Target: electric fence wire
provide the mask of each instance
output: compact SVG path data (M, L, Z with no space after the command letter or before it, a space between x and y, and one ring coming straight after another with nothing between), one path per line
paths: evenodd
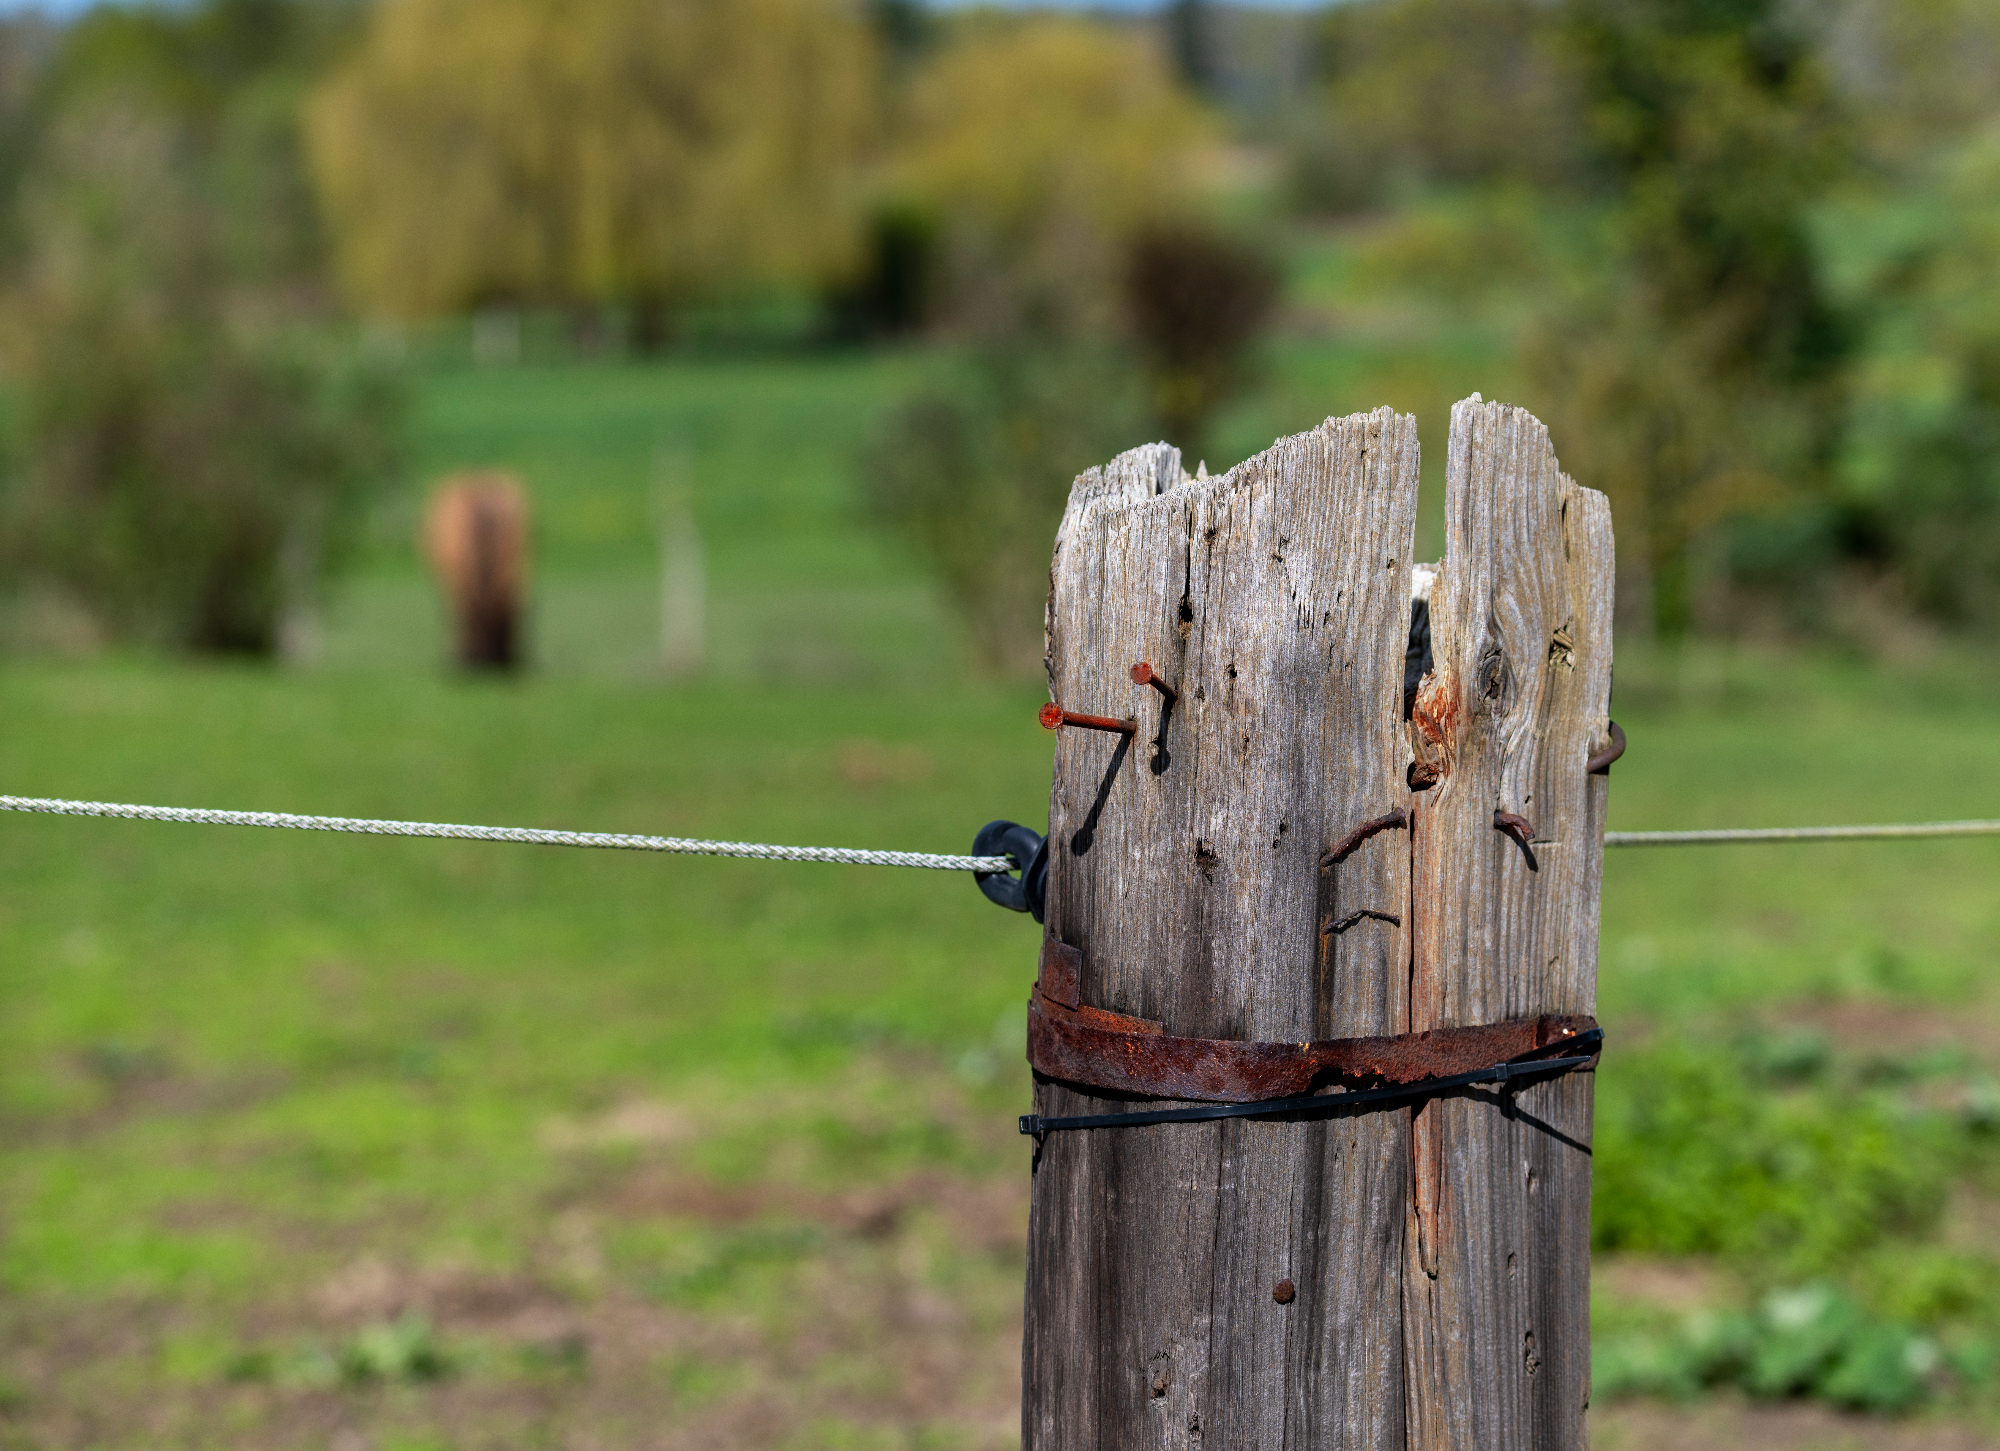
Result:
M1637 832L1606 832L1605 847L1691 845L1747 843L1886 839L2000 834L2000 820L1970 820L1926 823Z
M457 839L789 861L901 867L982 873L1006 873L1021 867L1009 856L952 855L711 840L656 836L173 807L0 795L0 810L211 825L227 825L390 836ZM1605 847L1692 845L1909 838L2000 834L2000 819L1926 823L1605 833Z
M165 807L0 795L0 810L212 825L228 825L410 837L441 838L793 861L904 867L987 873L1013 871L1017 866L1009 857L952 855L690 839L671 837L303 815L284 813Z

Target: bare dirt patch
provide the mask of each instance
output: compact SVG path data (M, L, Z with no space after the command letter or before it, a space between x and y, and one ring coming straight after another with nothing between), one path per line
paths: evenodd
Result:
M1974 1426L1938 1421L1890 1421L1847 1415L1808 1405L1754 1406L1727 1400L1711 1400L1688 1408L1646 1403L1629 1403L1590 1412L1591 1445L1598 1451L1771 1451L1991 1451L2000 1445L2000 1437Z
M1716 1303L1724 1297L1725 1287L1721 1277L1706 1264L1692 1260L1669 1260L1627 1255L1600 1255L1593 1258L1591 1268L1592 1288L1596 1293L1624 1303L1642 1303L1675 1312L1690 1312Z
M1943 1048L1957 1048L1989 1068L2000 1067L2000 1013L1986 1004L1956 1008L1872 998L1856 998L1820 1003L1804 1003L1789 1007L1780 1018L1785 1025L1811 1028L1823 1033L1842 1056L1863 1058L1910 1055Z
M785 1184L717 1185L655 1163L588 1201L550 1209L523 1272L505 1275L458 1264L403 1265L363 1247L331 1273L226 1312L184 1302L11 1304L0 1310L0 1444L42 1447L334 1447L357 1451L410 1441L465 1448L546 1446L747 1448L799 1443L1013 1446L1018 1436L1019 1248L1025 1226L1026 1184L924 1171L887 1184L820 1193ZM650 1290L645 1277L608 1269L603 1240L617 1225L659 1220L710 1227L718 1234L776 1220L813 1231L793 1260L713 1270L693 1298ZM357 1369L355 1346L420 1320L443 1365L412 1374Z

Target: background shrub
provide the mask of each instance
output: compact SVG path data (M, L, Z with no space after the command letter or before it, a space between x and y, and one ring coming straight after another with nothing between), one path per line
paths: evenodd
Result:
M990 669L1020 673L1039 667L1051 540L1075 476L1132 445L1143 427L1138 380L1126 359L1108 348L1015 346L987 349L951 380L923 387L894 409L863 458L861 471L868 504L875 516L900 533L932 570L967 625L982 661Z

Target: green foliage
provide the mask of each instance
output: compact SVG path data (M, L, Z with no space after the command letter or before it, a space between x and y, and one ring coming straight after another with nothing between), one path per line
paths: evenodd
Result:
M1826 497L1828 467L1841 425L1846 327L1825 292L1811 247L1807 211L1850 162L1847 119L1802 21L1765 0L1705 7L1572 0L1562 35L1578 74L1594 155L1618 202L1618 253L1596 287L1580 289L1567 309L1553 311L1527 349L1533 396L1565 443L1564 464L1611 495L1621 530L1621 590L1646 603L1655 629L1673 638L1697 623L1699 545L1735 516L1798 510Z
M282 289L309 297L321 293L325 253L303 159L299 104L313 76L347 42L361 8L345 0L206 0L187 6L92 7L65 31L38 80L35 112L43 130L104 105L126 106L161 118L180 132L189 162L200 174L182 178L179 184L196 189L216 231L213 243L233 282Z
M1326 87L1322 106L1294 121L1286 146L1287 187L1294 205L1310 214L1336 215L1380 206L1414 185L1513 181L1558 188L1574 180L1580 167L1574 83L1548 22L1548 7L1526 0L1380 0L1328 7L1319 22L1320 67Z
M1647 0L1570 0L1556 7L1486 0L1383 0L1333 9L1322 24L1325 102L1298 130L1293 187L1309 210L1397 207L1373 249L1423 252L1439 186L1528 196L1541 212L1595 214L1589 248L1552 241L1525 258L1507 234L1474 238L1478 269L1407 268L1401 291L1434 304L1464 304L1471 269L1517 341L1517 396L1552 425L1566 468L1611 495L1619 523L1621 608L1666 636L1743 629L1747 617L1795 630L1842 628L1857 597L1955 623L1984 622L2000 611L2000 492L1985 467L1992 424L1982 283L1992 266L1985 221L1996 12L1985 0L1799 7L1754 0L1693 6Z
M1902 190L1858 189L1824 208L1818 220L1829 271L1841 298L1863 327L1852 414L1840 461L1844 502L1861 543L1896 563L1905 595L1921 610L1954 622L1986 624L2000 618L2000 319L1991 280L2000 262L2000 130L1991 122L1930 161L1915 184Z
M1165 58L1142 36L1081 19L1045 17L1025 19L982 17L936 54L912 83L892 161L892 181L901 197L938 220L944 248L946 302L954 319L981 337L1073 337L1114 328L1122 247L1133 230L1186 207L1191 156L1209 133L1205 116L1177 89Z
M671 5L619 0L565 6L546 0L386 0L372 11L364 44L313 96L308 121L315 172L334 228L342 275L353 295L372 311L410 318L498 302L613 302L631 306L642 341L661 338L668 305L750 289L817 284L851 267L859 236L851 200L855 169L875 118L872 32L833 0L709 0Z
M1593 1239L1600 1249L1717 1260L1745 1289L1765 1291L1752 1313L1715 1305L1686 1316L1606 1304L1595 1313L1593 1378L1598 1394L1683 1397L1728 1385L1763 1399L1810 1395L1855 1410L1897 1413L1939 1393L1985 1381L1979 1336L1990 1329L2000 1261L1978 1249L1948 1249L1935 1241L1948 1196L1990 1151L1990 1134L1966 1060L1949 1056L1841 1064L1818 1033L1795 1029L1716 1045L1691 1032L1621 1053L1601 1076L1596 1116ZM1962 1348L1950 1365L1939 1345L1942 1330Z
M6 359L18 385L18 463L0 489L7 544L0 559L11 594L56 594L86 611L102 634L183 648L270 653L287 612L308 608L351 540L362 504L392 465L396 396L386 377L354 367L304 329L316 320L317 228L304 195L291 102L315 32L298 5L219 2L187 11L99 11L67 35L45 81L42 120L16 200L18 250L4 300Z
M870 513L904 536L944 585L986 666L1023 673L1039 660L1048 546L1074 476L1139 442L1147 413L1134 367L1106 341L1128 323L1148 361L1154 416L1184 448L1199 449L1208 419L1244 378L1249 347L1272 303L1277 274L1264 257L1185 218L1187 161L1207 133L1203 117L1175 87L1162 56L1142 38L1076 19L996 20L974 21L914 79L892 171L898 194L941 260L935 293L951 323L978 341L970 367L912 392L885 422L862 465Z
M285 1387L327 1389L342 1384L361 1386L388 1383L423 1383L446 1377L455 1367L455 1361L437 1339L427 1319L407 1314L394 1321L378 1321L363 1326L332 1347L319 1338L308 1338L282 1348L256 1347L233 1356L225 1368L226 1379L238 1382L272 1382Z
M160 116L109 103L69 116L50 138L30 185L30 252L12 300L13 360L23 379L23 468L3 499L9 525L6 569L18 588L54 587L71 593L113 634L179 647L270 652L285 607L304 603L350 537L359 506L389 464L394 397L379 376L331 371L302 348L243 334L223 317L224 272L183 133Z
M1676 1035L1674 1040L1620 1050L1617 1063L1601 1076L1597 1113L1593 1235L1600 1249L1723 1256L1761 1278L1834 1274L1864 1249L1886 1238L1920 1236L1934 1225L1965 1156L1963 1123L1879 1086L1810 1081L1821 1060L1810 1039L1780 1039L1768 1044L1704 1044L1697 1035Z
M1210 422L1220 406L1246 385L1253 346L1276 304L1279 278L1276 260L1261 248L1214 230L1185 224L1144 228L1129 243L1124 290L1127 312L1150 375L1156 416L1165 437L1192 459L1205 456Z
M1827 1284L1817 1283L1768 1294L1751 1313L1706 1310L1678 1319L1610 1314L1610 1323L1593 1330L1592 1394L1607 1400L1638 1394L1681 1399L1711 1387L1732 1386L1760 1399L1812 1396L1858 1412L1890 1413L1906 1411L1946 1386L1947 1360L1936 1341L1905 1325L1871 1316L1852 1299Z
M879 207L869 220L865 262L857 274L829 292L826 300L833 331L837 337L879 339L910 335L934 319L939 309L941 286L940 229L937 219L919 206L891 203Z
M419 1317L406 1316L394 1322L364 1326L342 1348L339 1360L344 1378L356 1382L436 1379L449 1371L450 1360L434 1338L428 1322Z
M1111 459L1140 436L1137 380L1119 354L1104 349L1019 347L986 351L948 383L921 388L891 413L861 462L863 490L872 514L901 534L942 582L985 663L1002 671L1025 672L1039 663L1049 547L1075 475Z

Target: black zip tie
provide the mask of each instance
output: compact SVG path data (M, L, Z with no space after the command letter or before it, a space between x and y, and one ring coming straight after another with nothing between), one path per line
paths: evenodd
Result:
M1030 1113L1019 1118L1020 1134L1037 1137L1055 1131L1103 1127L1123 1127L1341 1109L1353 1105L1409 1099L1478 1084L1564 1072L1594 1061L1596 1053L1538 1060L1524 1055L1480 1070L1419 1083L1247 1103L1211 1104L1188 1108L1125 1113L1044 1118ZM1544 1048L1601 1045L1602 1028L1594 1028Z

